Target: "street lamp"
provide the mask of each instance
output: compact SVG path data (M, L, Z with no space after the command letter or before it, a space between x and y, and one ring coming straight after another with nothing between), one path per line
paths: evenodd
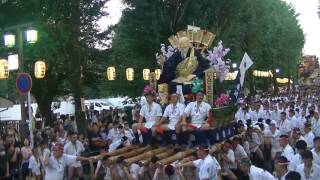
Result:
M4 45L7 47L11 47L15 46L15 35L11 34L8 34L4 35Z
M19 68L19 61L18 54L11 54L13 55L9 55L8 58L9 70L18 70Z
M277 74L281 71L280 70L279 68L276 68L275 71Z
M30 29L26 31L26 39L28 43L32 44L36 42L38 38L38 36L37 31L33 29Z
M232 68L236 69L237 67L237 63L233 63L232 66Z

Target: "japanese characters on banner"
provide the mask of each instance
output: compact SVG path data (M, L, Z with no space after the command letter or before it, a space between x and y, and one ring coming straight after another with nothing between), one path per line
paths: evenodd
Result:
M206 71L205 72L205 81L206 87L205 85L206 89L206 98L208 103L212 106L213 106L213 91L214 75L214 70L210 68Z

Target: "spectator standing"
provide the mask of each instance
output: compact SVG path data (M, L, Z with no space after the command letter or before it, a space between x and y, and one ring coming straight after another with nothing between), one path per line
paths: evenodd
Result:
M1 141L0 146L0 179L5 179L9 177L9 162L8 157L6 153L4 145L3 145Z
M76 133L71 131L70 133L69 131L69 141L64 147L64 153L70 155L76 156L80 156L84 151L85 150L83 145L78 139L78 137ZM68 166L68 180L70 180L74 179L74 175L77 174L77 177L82 178L83 176L83 172L82 168L81 163L82 162L78 161L74 163L73 163Z
M22 169L22 173L25 180L26 175L27 177L29 173L29 160L32 155L32 153L29 140L30 139L26 138L24 140L24 145L21 149L22 159L21 165Z
M33 150L32 148L32 155L29 160L29 164L28 167L31 172L32 177L36 178L34 179L36 180L40 180L42 178L41 165L42 167L40 157L39 150L38 148L34 148Z
M44 180L63 180L64 174L65 169L67 165L71 165L77 162L78 161L88 161L91 159L85 157L69 155L63 153L63 146L59 144L56 144L53 148L53 153L47 152L46 153L43 160L45 169L45 176Z

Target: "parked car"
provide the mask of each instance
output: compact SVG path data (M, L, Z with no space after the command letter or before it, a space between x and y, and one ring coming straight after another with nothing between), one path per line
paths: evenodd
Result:
M112 107L114 106L110 103L102 101L88 100L85 101L85 107L86 105L87 109L96 110L94 111L99 111L99 112L103 110L108 110Z

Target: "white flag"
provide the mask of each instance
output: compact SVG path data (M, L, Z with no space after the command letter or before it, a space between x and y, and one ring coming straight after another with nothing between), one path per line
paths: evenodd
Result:
M253 61L250 58L247 53L245 53L242 59L241 63L239 67L240 73L240 83L242 87L244 82L245 76L245 74L248 69L253 65Z

